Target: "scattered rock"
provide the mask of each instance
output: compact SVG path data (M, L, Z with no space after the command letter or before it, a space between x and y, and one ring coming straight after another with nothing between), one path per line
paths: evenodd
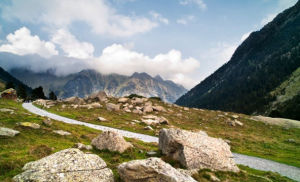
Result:
M195 180L191 177L187 175L181 173L170 165L166 163L162 160L158 158L152 157L147 159L141 160L135 160L123 163L118 166L118 172L121 178L124 182L134 182L132 181L141 182L195 182Z
M131 101L132 104L142 104L149 99L143 98L133 98Z
M152 125L163 124L169 124L169 121L164 117L160 117L153 115L147 115L142 117L145 119L142 119L142 122L148 125Z
M93 108L101 108L103 106L99 103L95 102L91 104L88 104Z
M113 131L105 131L92 140L91 145L100 150L108 149L110 151L116 151L120 153L122 153L129 148L133 147L131 143L125 141L125 140L122 135L117 132Z
M295 139L287 139L286 141L289 143L296 143Z
M7 89L0 93L1 98L9 99L12 100L16 100L17 98L17 93L15 89L11 88L9 89Z
M235 119L239 118L239 116L237 115L233 115L231 116Z
M202 132L190 132L185 130L175 129L161 129L159 135L159 147L162 151L162 153L180 162L181 164L189 169L199 169L206 168L214 170L229 171L238 172L239 170L232 158L233 156L230 150L230 146L225 142L221 139L214 138L208 136Z
M149 106L144 106L143 109L144 114L145 113L149 113L153 112L153 109L151 105L147 105Z
M242 126L243 126L243 123L235 119L234 121L237 125Z
M157 155L157 152L153 151L150 151L146 153L148 156L153 156Z
M0 111L1 112L9 112L11 114L15 113L14 112L14 110L5 108L1 108Z
M162 112L166 112L166 109L162 106L153 106L153 110L155 111Z
M109 169L104 161L98 156L94 154L86 154L78 149L71 148L63 150L41 159L36 161L27 163L23 168L24 172L14 177L13 180L17 182L29 181L32 182L65 182L69 181L76 182L83 182L81 181L90 182L113 182L114 180L112 170Z
M106 121L108 120L102 117L98 117L98 120L101 121Z
M145 128L144 126L144 130L152 130L154 129L150 126L146 126Z
M90 145L86 145L81 143L77 143L73 146L76 148L77 148L81 150L91 150L94 148Z
M131 111L128 107L124 107L126 108L123 108L123 111L130 113L131 113Z
M189 111L189 108L188 107L184 107L183 108L185 111Z
M230 119L226 121L229 126L237 126L235 125L243 126L243 123L235 119L236 120L230 120Z
M107 103L106 106L107 110L112 111L119 111L120 109L120 105L115 104L111 103Z
M71 133L63 130L54 130L53 132L60 135L65 136L71 135Z
M88 100L97 101L103 102L107 101L107 94L103 91L99 91L99 92L91 94L88 98Z
M129 98L121 97L123 98L119 98L118 101L120 103L124 103L128 102Z
M13 137L21 132L19 132L19 131L8 128L0 127L0 136L9 137Z
M45 119L42 121L44 125L49 126L51 126L53 123L50 118L46 118L48 119Z
M143 114L143 112L141 110L135 109L132 111L132 113L137 114Z
M136 123L141 123L141 121L137 120L131 120Z
M177 169L178 171L184 174L189 176L193 176L193 175L198 173L198 169L190 169L192 170L184 169Z
M66 98L64 101L71 104L75 104L80 105L85 104L85 102L82 98L76 97L68 97L70 98Z
M16 124L23 127L27 127L35 129L39 129L40 127L40 125L35 123L27 122L21 122Z

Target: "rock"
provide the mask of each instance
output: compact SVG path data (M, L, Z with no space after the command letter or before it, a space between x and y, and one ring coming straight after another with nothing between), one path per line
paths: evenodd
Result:
M199 169L206 168L216 170L238 172L239 169L232 158L233 156L230 150L230 146L225 142L221 139L219 139L207 136L204 132L190 132L185 130L175 129L161 129L159 135L159 147L162 153L180 162L181 164L189 169Z
M103 91L99 91L99 92L91 94L88 98L89 100L98 101L104 102L107 101L107 94Z
M125 140L122 135L117 132L113 131L105 131L92 140L91 145L100 150L108 149L110 151L116 151L120 153L122 153L129 148L133 147L131 143L125 141Z
M239 116L237 115L233 115L231 116L235 119L239 118Z
M132 105L129 105L128 108L131 109L135 106Z
M111 103L107 103L106 106L107 110L112 111L119 111L120 109L120 105L115 104Z
M143 112L141 110L135 109L132 111L132 113L137 114L143 114Z
M27 163L23 168L24 172L14 177L13 180L16 182L30 181L31 182L65 182L69 181L76 182L113 182L114 180L112 170L109 169L104 161L98 156L94 154L86 154L78 149L71 148L63 150L41 159L36 161Z
M63 130L54 130L53 132L60 135L65 136L71 135L71 133Z
M16 124L23 127L27 127L35 129L39 129L40 127L40 125L35 123L27 122L21 122Z
M152 125L163 124L167 124L170 122L164 117L160 117L153 115L147 115L142 117L145 119L142 119L142 122L148 125Z
M296 143L295 139L290 139L292 138L285 140L289 143Z
M102 117L98 117L98 120L101 121L106 121L108 120Z
M145 98L135 98L131 100L131 103L134 104L143 104L145 100L143 99Z
M141 123L141 121L137 120L131 120L136 123Z
M101 108L103 106L99 103L96 102L89 104L92 108Z
M48 119L45 119L42 121L44 125L49 126L51 126L53 123L50 118L46 118Z
M170 165L166 163L160 159L158 158L152 157L147 159L141 160L135 160L123 163L118 166L118 172L122 181L126 182L180 182L196 182L193 178L187 175L181 173Z
M145 128L144 126L144 130L152 130L154 129L150 126L146 126Z
M73 104L80 105L85 104L85 102L82 98L76 97L68 97L70 98L66 98L64 101L68 103Z
M198 169L193 169L189 170L185 169L177 169L178 171L184 174L189 176L193 176L193 175L198 173Z
M131 113L131 111L128 107L124 107L126 108L123 108L123 111L130 113Z
M148 156L153 156L157 155L157 152L153 151L150 151L146 153Z
M185 111L189 111L189 108L188 107L184 107L183 108Z
M162 112L166 112L166 109L162 106L153 106L153 110L155 111Z
M144 106L143 109L144 114L145 113L149 113L153 112L153 109L151 105L147 105L149 106Z
M237 125L242 126L243 126L243 123L235 119L234 121Z
M66 105L64 104L60 107L63 109L67 108L66 107Z
M77 143L73 146L76 148L77 148L81 150L91 150L94 148L90 145L86 145L81 143Z
M121 97L123 98L119 98L118 101L120 103L124 103L128 102L129 98Z
M21 132L19 132L19 131L8 128L2 127L0 127L0 136L9 137L13 137Z
M145 103L145 106L152 106L152 102L150 101L149 101Z
M9 89L7 89L0 93L1 98L9 99L14 100L18 99L17 98L17 93L15 89L11 88Z
M9 112L10 114L14 114L14 110L5 108L1 108L0 111L1 112Z

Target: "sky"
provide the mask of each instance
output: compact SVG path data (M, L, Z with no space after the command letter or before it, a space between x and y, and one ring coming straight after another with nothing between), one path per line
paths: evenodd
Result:
M0 0L0 66L9 69L16 67L24 67L40 73L49 69L55 70L56 75L62 75L77 72L83 69L94 69L104 74L115 73L126 75L130 75L136 72L145 72L153 76L159 75L164 79L171 80L190 89L208 76L229 60L237 47L248 37L251 32L259 30L279 13L295 4L298 0L160 0L40 0Z

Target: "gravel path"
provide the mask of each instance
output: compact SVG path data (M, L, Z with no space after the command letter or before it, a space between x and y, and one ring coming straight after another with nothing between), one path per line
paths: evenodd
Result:
M264 159L240 154L234 153L234 158L237 164L241 164L256 169L266 171L272 171L300 182L300 168L295 167ZM35 114L42 116L48 117L55 120L61 121L66 123L86 126L95 129L103 131L108 131L106 130L114 131L118 132L125 137L131 138L135 138L145 142L158 142L158 137L155 137L147 135L117 129L104 126L92 124L84 122L71 119L54 114L38 108L30 103L23 103L23 107L29 111Z

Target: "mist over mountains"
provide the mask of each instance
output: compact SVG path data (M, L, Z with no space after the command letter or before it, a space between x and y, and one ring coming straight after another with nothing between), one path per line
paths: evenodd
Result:
M90 69L83 70L79 72L62 76L56 76L52 70L38 73L25 69L16 68L10 70L10 73L19 80L33 88L40 86L44 88L46 95L51 91L54 91L58 97L65 98L73 96L84 97L100 90L104 90L109 95L118 97L125 96L132 94L136 94L148 97L159 97L165 101L169 102L173 102L187 91L184 87L168 80L163 80L158 74L156 77L152 77L146 73L135 73L130 76L126 76L117 74L102 74L97 71Z

